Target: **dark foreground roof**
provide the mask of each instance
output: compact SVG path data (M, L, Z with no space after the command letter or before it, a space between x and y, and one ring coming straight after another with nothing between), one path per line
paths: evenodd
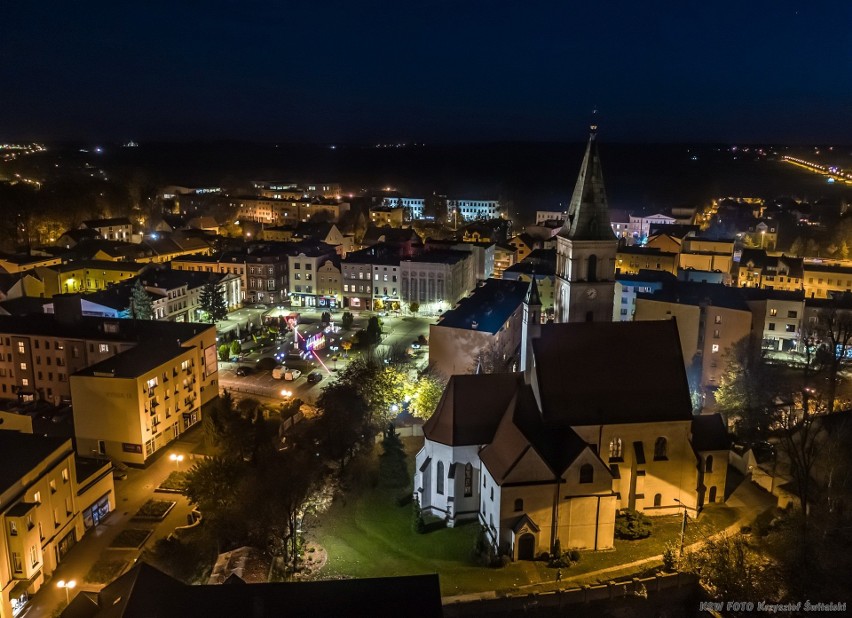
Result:
M232 616L255 618L290 616L332 617L351 616L397 616L435 618L442 616L442 610L438 574L413 576L290 583L275 583L236 585L185 585L143 562L136 566L99 593L98 607L86 616L78 610L74 618L176 618Z
M538 384L544 416L548 422L573 426L692 420L692 407L676 323L671 321L548 324L541 327L541 336L532 342Z

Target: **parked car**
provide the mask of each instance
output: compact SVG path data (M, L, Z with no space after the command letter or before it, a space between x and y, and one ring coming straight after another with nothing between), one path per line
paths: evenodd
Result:
M291 369L285 371L283 376L285 381L294 381L299 378L303 374L300 370L295 369Z
M314 383L312 384L318 383L323 379L323 375L319 372L312 372L307 377L307 381L310 383Z
M236 376L242 377L246 376L250 374L252 370L248 367L239 367L235 372Z
M277 365L272 371L272 378L278 380L284 378L284 374L288 371L286 367L282 365Z

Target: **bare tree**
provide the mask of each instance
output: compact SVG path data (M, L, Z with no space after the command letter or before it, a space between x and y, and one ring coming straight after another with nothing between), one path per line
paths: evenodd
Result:
M818 310L816 324L813 330L817 344L816 361L825 367L829 383L827 393L827 413L834 413L840 369L847 359L847 355L852 349L852 295L845 294L842 296L833 298L829 305Z

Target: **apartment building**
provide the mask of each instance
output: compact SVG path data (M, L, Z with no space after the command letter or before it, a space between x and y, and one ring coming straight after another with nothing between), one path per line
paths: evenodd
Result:
M454 220L473 221L483 219L494 219L502 217L502 212L499 200L487 199L456 199L452 198L447 200L447 210L449 220Z
M70 377L76 373L141 345L146 349L177 342L193 348L202 404L218 396L218 365L216 355L216 331L214 326L206 324L84 317L78 297L56 297L56 315L0 316L0 398L24 401L45 400L57 404L71 399Z
M13 618L24 613L31 596L37 592L87 530L97 525L116 505L110 462L75 458L72 441L67 438L39 436L15 431L0 431L0 618Z
M813 299L824 299L829 298L834 294L852 292L852 267L844 265L831 264L815 260L805 260L803 267L803 285L806 297Z
M334 248L323 243L304 242L294 246L288 252L287 261L289 276L289 295L291 306L306 307L320 306L319 302L319 268L331 258L336 255ZM336 306L336 298L324 297L326 307L333 300Z
M106 240L131 241L132 237L132 224L127 217L120 217L118 218L97 219L84 221L80 226L81 229L88 229L96 231L100 237Z
M776 351L791 351L797 349L801 336L801 327L805 314L805 299L803 291L794 292L754 288L744 288L740 290L753 315L754 336L760 338L762 349Z
M237 209L237 220L254 222L273 225L294 225L300 222L307 222L317 219L334 222L339 221L342 215L349 211L350 203L331 200L303 198L296 200L274 199L250 196L234 198L230 204Z
M57 294L84 293L100 291L139 275L149 268L150 264L120 261L104 260L83 260L52 266L38 268L36 272L39 278L43 281L45 298L49 298Z
M420 312L427 314L437 314L453 306L475 288L476 281L473 255L468 252L452 250L433 250L411 258L400 261L400 274L401 280L400 297L404 307L410 307L412 303L417 303Z
M71 375L71 396L74 403L74 428L78 454L88 456L103 456L128 463L142 465L153 455L201 420L200 369L201 360L193 346L169 345L150 346L143 343L128 351L111 357Z
M349 253L341 262L343 285L344 306L357 310L400 310L400 250L383 243L379 243L361 250Z
M402 227L404 220L404 208L401 206L377 206L370 209L370 220L371 224L381 227L390 227L397 228Z
M742 288L760 288L794 292L803 290L805 279L803 259L784 255L776 256L770 256L762 249L744 249L741 254L739 263L735 270L737 274L737 285ZM819 279L818 275L815 279Z
M657 248L649 248L637 246L623 246L618 248L616 256L616 274L637 274L641 270L653 270L666 272L676 275L678 267L679 253L675 251L664 251Z

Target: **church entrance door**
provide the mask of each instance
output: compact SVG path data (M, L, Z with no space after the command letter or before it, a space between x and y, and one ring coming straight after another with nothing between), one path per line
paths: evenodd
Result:
M529 533L525 533L519 538L518 559L521 560L533 560L535 551L535 538L533 534Z

